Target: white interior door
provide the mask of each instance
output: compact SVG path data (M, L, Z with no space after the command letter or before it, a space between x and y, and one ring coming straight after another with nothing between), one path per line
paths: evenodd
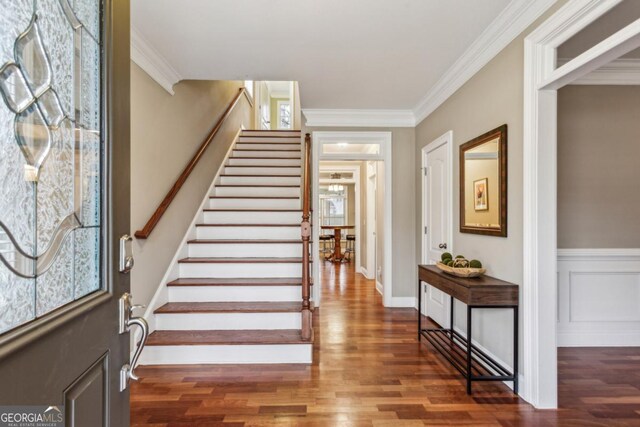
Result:
M266 82L260 82L260 99L259 103L260 117L260 129L265 130L271 129L270 96L269 88Z
M423 151L423 262L427 264L433 264L440 260L443 253L451 250L451 154L450 150L451 144L450 132L427 146ZM422 299L423 303L422 312L444 327L449 326L450 297L433 287L426 285L420 290L424 293Z
M366 264L367 279L375 279L376 269L376 213L376 184L375 162L369 162L367 166L367 180L366 209L366 224L367 246L366 253L367 255Z

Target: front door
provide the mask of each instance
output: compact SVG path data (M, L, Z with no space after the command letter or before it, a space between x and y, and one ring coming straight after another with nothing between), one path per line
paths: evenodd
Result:
M129 2L125 0L0 0L0 389L0 425L26 413L48 420L49 425L79 426L125 426L129 424L128 391L120 391L120 369L129 362L129 333L119 333L118 299L129 290L128 276L119 271L119 239L129 231Z
M423 153L424 157L423 163L425 167L423 175L423 221L424 225L423 252L423 264L433 264L440 260L443 253L451 250L451 242L449 242L450 226L450 193L449 189L450 169L450 140L441 138L425 148ZM421 308L432 319L443 327L447 327L449 323L448 317L449 309L449 297L434 287L426 285L420 292L426 292L422 299L426 306Z

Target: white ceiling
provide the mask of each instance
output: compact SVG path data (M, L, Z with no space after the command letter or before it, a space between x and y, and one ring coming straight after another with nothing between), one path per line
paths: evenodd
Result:
M413 109L508 4L508 0L181 0L132 0L132 25L140 37L183 79L240 80L299 80L302 107L308 109Z

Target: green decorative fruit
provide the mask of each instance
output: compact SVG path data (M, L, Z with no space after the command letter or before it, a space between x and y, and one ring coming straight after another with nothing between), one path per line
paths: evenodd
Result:
M441 259L444 263L445 260L453 259L452 253L446 252L442 254Z
M469 261L463 258L457 258L457 259L453 261L453 267L456 268L468 268L469 266Z
M459 255L454 258L458 259L465 259L465 257L461 255Z
M476 259L469 261L469 266L472 268L482 268L482 263L478 260L474 260Z
M447 266L452 267L453 267L454 263L455 262L451 259L448 259L446 263Z

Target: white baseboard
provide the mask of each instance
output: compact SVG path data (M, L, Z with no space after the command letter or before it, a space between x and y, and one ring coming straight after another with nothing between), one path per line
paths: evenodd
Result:
M376 281L376 289L380 295L383 295L383 286L377 279Z
M399 308L415 308L416 306L416 298L414 297L392 297L391 299L391 303L390 307Z
M634 331L623 331L618 333L612 332L601 333L595 332L558 332L557 339L558 347L636 347L640 346L640 330Z
M357 267L356 271L364 276L368 278L368 272L365 267L361 266Z

